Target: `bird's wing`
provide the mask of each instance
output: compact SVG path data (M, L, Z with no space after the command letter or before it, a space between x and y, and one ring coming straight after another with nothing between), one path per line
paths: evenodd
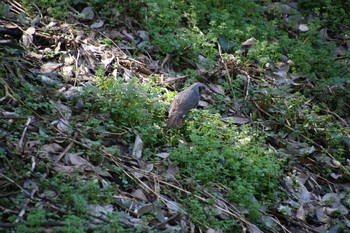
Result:
M199 100L199 96L194 94L195 95L189 96L185 96L188 98L182 98L177 104L176 110L177 109L179 111L184 112L184 114L185 114L191 110L193 108L197 107Z

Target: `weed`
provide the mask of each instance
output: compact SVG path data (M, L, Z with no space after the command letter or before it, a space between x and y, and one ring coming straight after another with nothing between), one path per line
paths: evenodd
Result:
M38 0L36 3L38 7L39 5L44 13L49 15L58 19L62 19L67 15L68 11L69 4L69 0L60 0L56 1L52 0ZM37 9L32 5L32 1L28 0L22 0L23 5L28 11L29 12L33 12Z
M188 120L186 129L190 146L182 144L171 151L171 157L179 167L184 175L190 176L200 184L204 185L210 188L216 183L220 183L228 187L230 191L228 194L231 200L240 203L246 207L251 207L251 211L257 211L258 202L252 204L252 196L254 196L259 200L272 200L276 194L275 190L280 172L280 162L272 155L274 154L263 147L264 140L262 135L252 129L246 128L239 130L233 125L226 125L219 120L219 115L212 115L205 111L201 112L194 111Z
M206 205L205 205L198 200L190 197L188 197L183 203L187 203L187 207L189 212L190 217L193 221L202 225L209 225L210 227L215 229L219 229L223 232L234 232L239 231L239 222L236 220L231 219L227 220L221 220L217 212L213 207Z
M105 117L110 120L105 121L104 119L91 118L86 124L91 124L98 125L103 121L110 128L116 128L131 127L136 130L141 134L143 140L146 145L154 145L161 142L163 136L162 127L164 127L164 117L166 109L166 105L161 100L162 98L161 89L153 87L152 84L147 84L141 85L137 79L133 79L126 83L121 80L116 80L105 77L97 80L97 84L103 92L96 89L90 89L86 91L85 98L89 99L90 104L87 104L87 108L89 112L99 112L111 117ZM133 140L134 133L126 134L125 135L129 140Z

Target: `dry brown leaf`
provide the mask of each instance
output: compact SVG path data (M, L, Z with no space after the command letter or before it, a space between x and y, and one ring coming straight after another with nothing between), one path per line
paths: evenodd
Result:
M320 206L319 205L316 209L316 215L318 220L323 223L327 223L332 220L331 219L328 215L327 217L327 214L325 212L325 208Z
M67 174L69 174L74 172L75 170L75 168L71 166L63 166L58 164L54 164L56 165L52 168L57 172L69 173Z
M225 219L229 219L230 217L231 216L227 213L223 211L222 210L222 209L226 210L228 209L226 204L222 201L218 199L216 199L215 202L216 206L220 207L221 208L216 208L217 214L221 217L219 218Z
M133 149L132 153L132 157L139 159L142 157L143 142L140 135L138 134L137 133L135 140Z
M209 85L208 83L209 88L214 92L222 95L225 95L225 91L223 87L221 85L217 84L210 83Z
M247 226L249 230L250 233L264 233L255 225L250 223L248 224L247 225Z
M115 57L113 53L106 52L108 53L104 53L102 56L101 61L105 68L115 59Z
M64 158L65 164L72 166L89 165L93 166L89 163L89 162L80 156L80 155L84 154L81 152L77 152L79 153L67 153Z
M91 29L96 29L100 28L104 25L104 21L102 20L98 20L100 21L97 21L90 26Z
M252 46L255 44L255 39L254 38L250 38L248 39L242 43L242 46L249 46L247 47Z
M55 143L50 143L52 144L47 144L42 146L41 149L45 154L58 153L63 151L63 149L59 144Z
M155 155L163 159L167 159L169 157L170 153L168 152L160 152L162 153L158 153Z
M298 209L296 213L296 218L300 220L305 221L306 217L306 213L302 205L298 208Z
M109 214L113 213L114 209L113 205L109 204L101 205L99 205L90 204L86 206L87 209L90 214L97 217L104 217L108 215ZM102 222L102 220L97 218L92 218L94 219L93 222L98 223Z
M144 215L145 214L151 213L154 209L153 205L151 204L146 204L148 205L143 205L140 207L139 207L136 209L134 211L135 214L140 217Z
M150 40L148 32L147 32L143 30L138 30L140 31L137 31L138 36L144 41L149 41Z
M90 20L94 19L95 15L92 7L88 6L90 7L85 7L82 11L79 16L81 17L79 18L86 20Z
M169 181L176 181L175 176L175 175L179 173L179 171L178 167L175 166L171 163L169 163L168 168L166 174L166 180Z
M36 31L35 27L32 26L28 28L23 34L22 38L22 42L24 46L24 47L29 48L30 48L33 43L33 35L34 35Z
M300 32L305 32L309 31L309 27L305 24L300 24L298 28Z
M199 107L204 107L202 108L207 109L209 105L208 102L201 100L200 100L198 104Z
M40 71L43 73L50 73L58 69L63 66L63 63L52 62L48 62L44 64L40 67Z
M208 233L222 233L222 231L220 230L215 230L211 228L210 228L205 232Z
M249 118L241 117L224 117L220 119L222 120L222 121L226 123L230 122L236 124L243 125L241 124L246 124L250 122L250 119Z
M74 77L74 71L75 69L73 65L69 66L64 66L62 69L62 75L66 77L70 78Z
M138 199L143 201L148 202L148 200L142 189L138 189L134 191L131 193L132 196Z
M83 49L89 52L94 53L100 54L105 50L106 46L104 45L95 46L90 44L82 44L82 49Z
M97 174L101 176L108 177L112 178L113 176L107 171L98 166L96 166L95 165L94 170Z
M184 212L181 208L180 206L182 206L177 202L168 200L167 199L165 203L169 211L169 213L173 213Z

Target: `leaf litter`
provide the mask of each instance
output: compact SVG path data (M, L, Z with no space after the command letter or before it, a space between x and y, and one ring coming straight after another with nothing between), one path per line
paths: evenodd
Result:
M135 42L139 37L142 42L150 42L149 34L141 28L133 28L129 22L129 27L110 30L105 29L106 35L101 37L119 38L119 43L108 47L94 39L88 28L96 30L107 26L104 22L97 19L91 6L83 9L78 18L85 22L79 22L74 25L58 21L52 22L45 21L27 26L20 24L16 26L23 30L22 41L25 48L35 48L35 37L43 38L50 46L32 51L24 56L18 56L14 62L2 61L11 73L18 74L15 69L20 66L28 76L39 82L37 98L46 98L52 106L52 112L39 112L34 110L30 113L33 121L28 122L27 129L22 132L23 140L20 147L16 146L19 142L11 138L12 131L1 124L1 135L2 161L4 168L0 167L0 184L3 189L1 196L14 198L22 192L31 193L32 199L13 211L1 206L4 210L18 213L17 223L22 221L27 205L34 205L34 198L39 202L48 202L57 209L58 214L63 214L58 209L67 210L57 202L58 193L48 188L41 189L34 179L22 179L12 167L9 159L17 159L31 164L33 174L37 161L53 162L53 166L47 166L46 176L56 172L71 175L77 172L79 179L84 180L92 176L102 187L107 187L116 174L106 168L103 163L119 168L124 176L134 181L133 189L123 189L123 180L114 181L120 183L114 203L110 204L101 200L99 204L87 203L86 207L91 215L91 224L98 225L109 221L106 216L112 213L120 213L122 225L136 229L141 223L160 230L166 228L176 231L176 227L193 232L196 226L191 221L181 200L173 192L178 192L189 195L209 205L206 200L213 196L205 191L193 193L176 177L180 170L172 164L169 152L160 152L155 155L160 159L168 162L168 166L158 163L152 163L143 158L143 142L141 136L136 133L132 152L128 151L128 146L118 136L113 140L125 148L119 157L114 156L92 137L82 136L72 137L73 127L70 122L73 114L85 119L81 110L84 106L84 99L80 98L85 89L96 76L92 70L97 70L101 63L110 73L121 74L126 82L135 76L141 80L147 80L149 74L161 73L162 83L180 83L188 78L175 76L166 59L162 62L144 54L140 55L135 59L129 55L129 50L135 50ZM343 221L349 230L350 224L348 214L350 206L350 196L346 185L339 181L350 174L343 169L343 165L329 154L317 155L322 147L299 142L297 138L287 136L285 143L289 145L284 151L284 156L291 158L291 172L281 179L281 188L286 194L285 199L275 205L275 210L267 213L261 210L263 221L271 232L341 232L339 222ZM231 71L237 72L246 88L254 82L250 77L258 78L261 71L253 67L246 69L236 63L234 57L229 57L225 62L225 67L217 63L209 72L206 68L206 58L202 56L196 65L199 73L215 75L222 77ZM228 201L223 193L218 193L213 205L221 219L235 219L241 222L243 232L264 232L243 215L244 211ZM15 112L19 101L11 87L12 79L1 79L1 84L6 90L6 95L1 98L1 103L6 103L6 110L1 109L0 116L10 127L21 117L27 118ZM276 85L299 85L299 80L307 77L290 72L288 60L274 72L266 70L264 74ZM230 114L222 117L222 121L242 125L251 123L251 118L242 114L238 103ZM71 152L71 146L75 144L103 155L104 161L94 161L93 156L80 152ZM332 181L323 174L319 173L318 164L335 168L337 172L332 174ZM211 82L207 84L213 93L226 96L225 90L219 83ZM256 42L254 37L242 42L241 53L253 49ZM210 94L206 94L207 101L201 101L200 106L206 108L217 101ZM51 101L58 98L76 101L75 109L71 109L59 100ZM300 23L292 26L302 33L309 31L308 25ZM319 32L323 40L333 40L326 27ZM2 216L0 230L13 227L17 225L5 224L8 220ZM289 5L282 4L282 9L288 16L292 10ZM343 47L337 47L336 56L344 55ZM139 217L150 214L154 214L154 218L143 219ZM46 94L47 90L39 85L53 88L52 93ZM23 83L30 83L23 75L18 75ZM208 226L206 232L222 232ZM54 53L54 58L48 60L45 54ZM65 42L68 50L62 50L61 41ZM53 35L61 35L60 40L53 39ZM229 47L222 38L222 46ZM33 140L36 136L46 140ZM48 138L52 138L54 142L45 142ZM102 137L107 146L107 137ZM10 173L14 174L14 178L10 178ZM267 12L274 11L270 7ZM79 82L73 81L79 77ZM281 149L276 145L275 150ZM75 32L68 35L68 31ZM55 224L60 227L61 222Z

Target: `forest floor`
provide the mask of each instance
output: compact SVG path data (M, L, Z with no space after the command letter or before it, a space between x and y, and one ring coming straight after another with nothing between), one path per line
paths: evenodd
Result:
M148 25L127 10L113 12L114 25L107 21L91 7L69 7L63 20L53 19L34 6L37 17L30 17L25 7L15 1L5 0L0 26L0 231L9 232L290 232L350 232L350 156L350 73L350 38L344 34L320 26L314 29L306 13L298 20L277 29L286 32L289 44L299 41L292 46L294 54L286 49L276 56L276 60L263 60L263 52L269 51L271 58L276 41L285 40L282 36L271 42L247 36L238 46L220 35L216 41L200 33L168 41L166 52ZM189 113L181 128L166 128L167 109L175 95L197 81L205 84L208 90L202 93L198 107ZM299 9L292 4L281 4L283 18L273 13L274 5L265 3L263 14L266 23L273 18L283 25L289 16L295 16ZM311 29L318 35L317 41L334 44L329 55L317 48L307 56L299 52L314 38ZM211 52L186 53L197 46L201 49L207 45ZM191 40L191 44L174 50L182 40ZM320 74L329 79L321 81ZM328 70L328 63L336 70ZM330 60L320 62L324 57Z

